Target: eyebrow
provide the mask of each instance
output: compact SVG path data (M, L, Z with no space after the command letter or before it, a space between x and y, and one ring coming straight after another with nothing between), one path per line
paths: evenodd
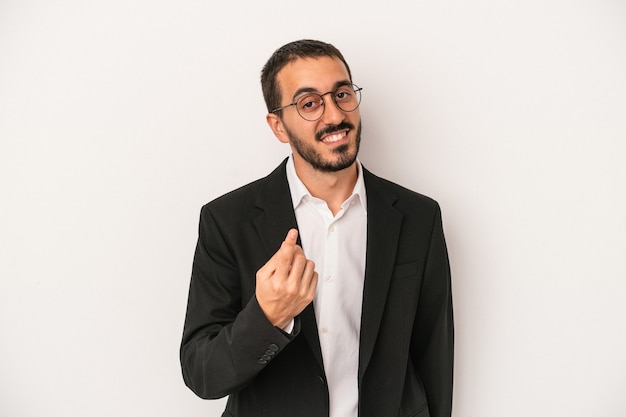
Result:
M316 93L321 94L317 89L310 87L302 87L298 89L297 89L293 96L293 98L294 102L296 98L303 94L308 93ZM331 91L334 91L340 87L343 86L347 85L351 85L353 83L349 80L343 80L335 82Z

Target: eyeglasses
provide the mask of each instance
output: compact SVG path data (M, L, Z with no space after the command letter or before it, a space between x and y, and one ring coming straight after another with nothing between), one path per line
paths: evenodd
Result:
M328 94L331 94L334 102L340 110L347 112L352 112L359 106L361 98L361 88L354 84L347 84L339 87L335 90L320 94L310 92L294 98L294 102L278 108L271 111L271 113L275 113L291 106L295 106L298 113L302 118L308 121L315 121L321 118L325 110L325 106L323 97Z

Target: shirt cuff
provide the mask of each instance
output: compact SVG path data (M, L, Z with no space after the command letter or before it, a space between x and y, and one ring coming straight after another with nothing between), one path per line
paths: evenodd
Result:
M282 329L284 332L290 335L292 334L294 327L295 320L292 318L290 322L284 327Z

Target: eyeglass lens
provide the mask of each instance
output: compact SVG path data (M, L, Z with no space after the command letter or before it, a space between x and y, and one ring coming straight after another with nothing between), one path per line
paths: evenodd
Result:
M296 105L297 111L304 119L312 121L319 119L322 115L324 111L324 101L322 95L315 93L307 93L297 98ZM354 111L359 105L360 101L360 89L355 85L348 85L340 87L333 92L326 94L331 94L336 105L342 110L348 112Z

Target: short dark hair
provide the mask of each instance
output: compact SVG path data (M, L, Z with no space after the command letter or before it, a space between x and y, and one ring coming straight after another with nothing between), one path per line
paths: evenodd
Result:
M346 67L351 82L352 78L350 69L341 52L331 44L315 40L304 39L289 43L281 47L275 51L264 66L261 72L261 83L264 99L269 112L281 106L281 92L277 80L277 73L288 64L300 58L315 58L327 56L333 58L337 58L341 60Z

